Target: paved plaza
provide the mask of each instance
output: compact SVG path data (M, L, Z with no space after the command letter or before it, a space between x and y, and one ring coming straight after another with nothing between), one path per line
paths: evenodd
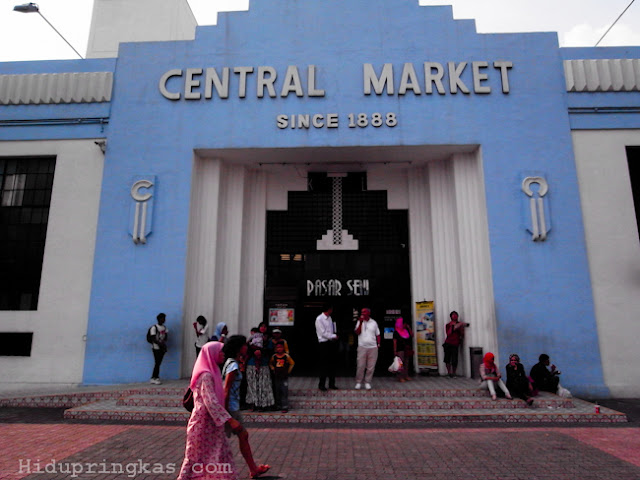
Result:
M284 427L275 425L271 428L250 428L251 441L257 460L273 465L265 479L345 480L447 479L476 480L596 479L640 480L640 428L633 422L626 426L596 427L530 427L386 428L341 428L322 425L316 428ZM177 426L69 423L61 418L61 410L0 408L0 479L48 480L73 478L100 480L132 478L139 479L175 479L183 458L185 427ZM239 478L248 478L248 471L238 452L237 442L232 441Z
M250 438L257 461L273 466L264 479L327 480L411 480L415 479L444 480L587 480L591 479L640 480L640 400L601 400L603 411L617 410L626 414L628 422L595 424L564 421L556 424L471 423L357 423L348 425L327 423L292 424L275 415L249 425ZM131 478L141 480L176 479L183 458L185 439L184 419L174 423L68 419L64 415L66 401L73 405L81 397L90 404L103 402L102 396L122 397L133 388L150 388L142 384L104 387L61 387L54 392L49 386L18 390L3 386L0 399L0 480L37 480L70 479L112 480ZM389 379L377 378L372 392L355 392L348 388L351 379L340 379L341 391L325 394L357 401L361 410L363 401L386 402L388 414L408 415L410 410L398 410L398 403L411 397L417 390L433 394L442 390L452 395L456 388L469 389L476 381L461 378L453 380L437 378L415 378L410 384L398 384ZM316 397L315 378L292 378L294 387ZM249 478L249 472L240 455L236 439L232 438L238 477ZM184 380L157 387L173 395L184 390ZM593 409L593 404L574 399L580 406L573 409ZM397 398L389 397L389 391L399 394Z

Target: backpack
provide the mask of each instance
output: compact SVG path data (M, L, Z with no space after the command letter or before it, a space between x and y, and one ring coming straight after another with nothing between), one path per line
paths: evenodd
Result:
M147 332L146 338L147 342L152 344L153 343L154 335L151 334L151 329L156 325L149 327L148 331Z
M224 382L228 373L228 370L231 365L235 363L237 364L237 361L233 358L228 358L225 362L222 368L221 375L221 377L223 381ZM238 366L238 372L239 370L239 364Z

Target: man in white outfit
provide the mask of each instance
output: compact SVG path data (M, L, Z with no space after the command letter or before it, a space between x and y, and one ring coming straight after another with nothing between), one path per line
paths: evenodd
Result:
M331 317L333 310L332 305L326 304L323 308L323 312L317 317L315 322L316 332L319 344L319 353L318 357L319 365L319 390L324 391L328 391L325 384L327 376L329 380L329 389L338 389L336 385L336 373L338 349L338 337L335 332L335 325Z
M370 390L374 371L378 356L378 350L380 346L380 331L377 323L374 319L370 318L370 308L363 308L355 329L355 332L358 337L357 362L356 381L355 389L360 389L364 381L365 389Z

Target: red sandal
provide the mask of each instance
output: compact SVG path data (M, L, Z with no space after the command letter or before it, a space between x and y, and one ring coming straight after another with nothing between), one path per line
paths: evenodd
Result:
M259 464L257 471L254 473L250 473L250 478L254 479L257 478L265 473L270 469L270 465L266 464L261 464L260 466Z

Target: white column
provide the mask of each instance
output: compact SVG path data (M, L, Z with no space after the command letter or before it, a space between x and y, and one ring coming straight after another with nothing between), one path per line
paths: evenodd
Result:
M244 204L241 271L240 292L240 311L236 333L247 335L251 327L256 325L263 319L263 304L265 269L266 215L267 189L267 174L259 171L247 171Z
M186 277L183 328L183 346L181 374L189 377L195 358L194 341L195 337L192 325L198 315L204 315L210 323L214 323L214 298L216 271L216 252L218 233L218 211L222 163L216 159L202 159L195 156L192 179Z
M433 246L432 239L430 193L427 167L409 169L408 177L409 229L410 240L410 258L412 290L412 298L414 302L435 300L435 283L433 269ZM443 340L438 330L436 328L436 345L441 344ZM416 318L412 318L414 327ZM414 359L417 363L417 354Z
M409 190L409 217L411 257L412 291L412 297L415 302L426 300L426 301L435 300L435 290L433 269L431 213L429 182L427 169L424 167L411 170L408 176Z
M238 323L241 298L244 300L241 290L240 279L243 233L243 220L245 180L245 168L241 166L236 166L225 164L223 168L218 216L219 221L218 240L216 255L216 274L214 315L216 324L221 321L226 323L230 333L238 332Z
M466 374L471 374L467 347L472 346L482 347L484 353L491 351L498 357L496 328L491 269L486 202L480 152L479 148L475 153L457 154L453 157L453 168L455 183L455 191L458 225L458 238L460 265L460 278L463 304L459 307L462 320L471 323L470 327L466 330L464 364Z
M458 248L458 226L456 202L454 187L453 169L450 161L440 161L428 163L428 170L431 205L435 292L435 307L436 330L439 335L444 335L444 326L448 322L450 311L455 310L461 313L462 299L460 276L460 258ZM446 368L442 360L444 356L440 341L437 342L440 374L446 374Z

